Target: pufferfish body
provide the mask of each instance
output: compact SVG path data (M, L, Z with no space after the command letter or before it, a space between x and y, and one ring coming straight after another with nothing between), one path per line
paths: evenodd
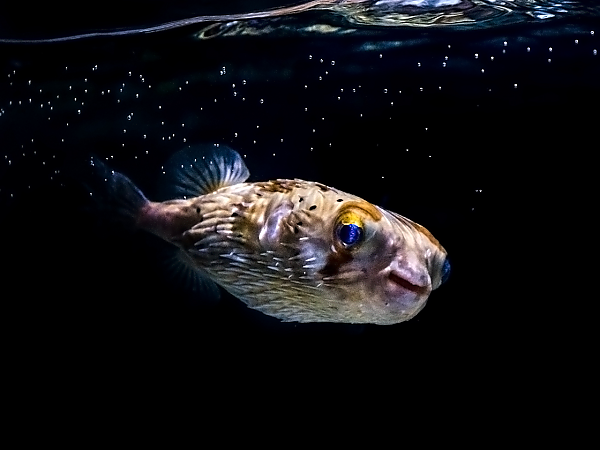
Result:
M171 201L152 202L124 175L107 169L96 159L91 163L103 172L103 190L111 197L112 211L135 226L153 233L179 248L179 258L202 282L205 293L213 291L216 283L252 308L284 321L395 324L412 318L423 308L431 292L445 281L450 269L446 251L425 228L397 214L374 205L362 199L316 182L283 179L248 183L249 172L239 154L230 148L201 145L184 149L173 156L165 168L164 182L171 187Z

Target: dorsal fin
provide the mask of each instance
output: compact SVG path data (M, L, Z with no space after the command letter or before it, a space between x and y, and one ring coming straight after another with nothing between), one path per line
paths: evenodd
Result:
M234 150L224 145L216 146L212 144L200 144L182 149L173 155L164 166L164 173L161 178L162 194L163 199L188 198L195 197L212 192L220 188L244 182L250 174L241 156Z

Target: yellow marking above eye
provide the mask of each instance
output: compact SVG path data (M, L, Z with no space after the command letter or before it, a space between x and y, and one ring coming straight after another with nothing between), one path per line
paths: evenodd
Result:
M358 217L368 218L376 222L380 221L382 217L381 213L376 207L369 203L365 201L350 201L345 203L344 202L342 209L341 208L342 213L340 217L346 214L353 214Z
M339 224L344 225L355 224L361 228L364 228L362 219L359 215L353 212L346 212L339 217L338 222Z

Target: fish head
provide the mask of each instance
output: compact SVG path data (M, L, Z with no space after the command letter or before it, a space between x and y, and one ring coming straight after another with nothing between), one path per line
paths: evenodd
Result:
M399 215L361 200L355 200L342 203L329 225L328 232L331 244L324 259L324 264L319 271L323 281L332 289L338 291L338 295L359 322L390 324L401 322L411 318L423 308L431 292L442 284L447 277L450 269L446 252L436 239L423 227Z

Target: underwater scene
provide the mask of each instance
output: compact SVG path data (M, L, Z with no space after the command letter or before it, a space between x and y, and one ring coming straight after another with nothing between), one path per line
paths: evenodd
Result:
M95 14L69 14L69 7L51 4L32 14L26 8L0 19L0 217L4 266L2 273L4 322L21 359L33 354L42 361L79 361L85 367L128 365L151 359L211 363L227 355L276 364L282 359L307 361L312 351L365 360L452 361L493 365L511 356L515 343L510 333L526 326L522 315L542 307L547 298L533 290L549 261L535 251L548 231L545 216L570 213L577 207L559 196L572 169L592 164L589 154L598 150L598 110L600 95L600 8L593 3L571 1L417 0L340 0L300 2L264 1L147 1L116 15L118 2L104 2ZM345 319L302 322L289 315L249 307L232 280L214 296L196 285L173 260L172 242L115 219L115 214L98 206L90 161L98 161L105 177L125 176L150 202L171 200L162 183L173 157L190 148L203 148L212 155L233 149L250 172L247 183L300 179L315 182L308 190L344 194L335 207L356 197L390 212L390 224L403 215L417 246L435 259L414 263L427 272L423 286L416 278L390 276L404 297L420 301L407 321ZM354 217L338 216L336 244L345 250L367 235ZM326 232L328 222L319 208L308 236ZM386 251L374 251L362 262L365 272L387 255ZM318 269L333 274L349 260L342 257ZM362 292L363 284L379 282L353 278L346 292ZM362 205L368 220L382 215ZM258 280L268 280L270 270L256 271ZM329 244L312 252L319 262ZM239 283L252 268L239 267ZM293 343L288 352L277 350L282 342ZM292 244L272 241L274 251ZM280 289L275 280L265 290ZM376 293L363 300L377 302Z

